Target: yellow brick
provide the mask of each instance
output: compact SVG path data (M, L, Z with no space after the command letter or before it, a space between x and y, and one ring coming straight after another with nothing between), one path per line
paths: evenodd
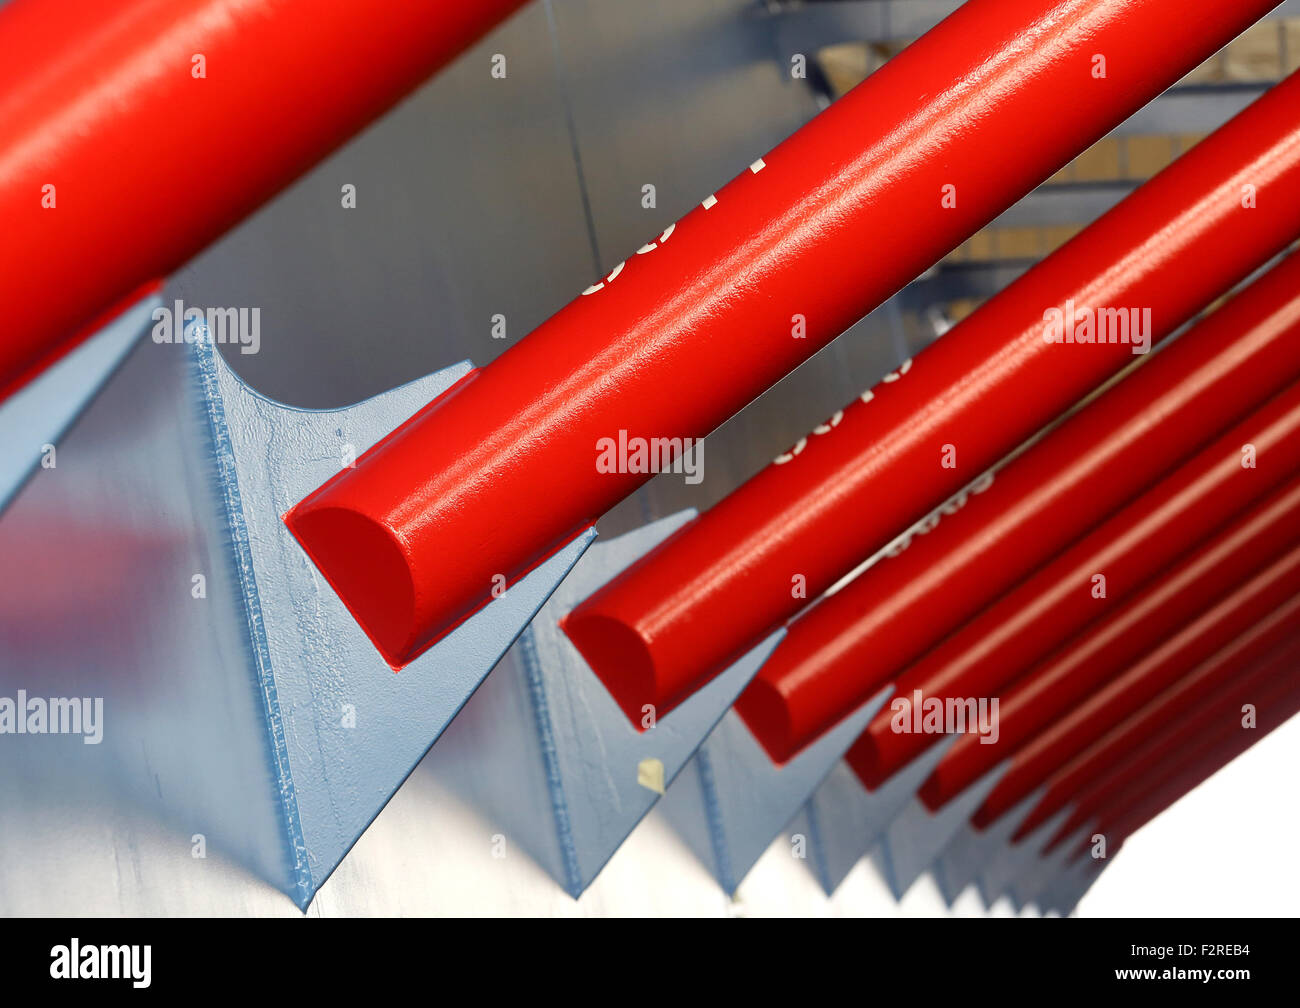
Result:
M1281 37L1278 24L1275 20L1265 20L1257 23L1228 45L1224 53L1225 73L1227 80L1234 82L1278 81L1282 74Z
M1043 254L1049 254L1073 238L1082 228L1078 225L1063 225L1043 228Z
M1284 68L1285 73L1289 74L1300 70L1300 18L1287 18L1281 20L1283 47L1285 51Z
M1168 135L1141 135L1126 137L1126 178L1146 181L1169 164L1174 159L1174 138Z
M1114 137L1106 137L1099 141L1077 158L1074 163L1075 178L1079 181L1086 182L1112 180L1120 178L1120 161L1119 140Z
M1196 133L1192 134L1184 134L1180 135L1175 138L1177 151L1179 155L1186 152L1199 143L1210 134L1206 133Z
M960 299L949 304L947 314L951 321L955 323L959 322L970 315L977 310L981 302L975 299Z
M968 250L967 243L964 243L953 250L945 257L945 261L950 262L961 262L966 261L968 254Z
M836 97L840 97L865 79L880 64L875 55L869 47L861 43L842 43L825 47L818 51L816 57Z
M1051 185L1065 184L1074 180L1074 176L1073 163L1071 162L1058 171L1055 175L1048 179L1046 184Z
M1180 81L1178 85L1221 83L1225 78L1222 53L1217 53L1202 64L1189 73Z
M1038 228L1003 228L995 230L998 259L1035 259L1040 255Z
M975 262L987 262L995 259L995 252L992 232L987 229L972 236L966 244L969 260Z

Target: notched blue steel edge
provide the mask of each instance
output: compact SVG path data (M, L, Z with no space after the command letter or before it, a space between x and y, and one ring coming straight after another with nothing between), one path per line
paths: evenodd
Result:
M272 753L274 771L279 783L279 799L289 846L292 875L290 897L300 909L305 911L318 887L313 886L271 661L269 647L240 491L233 448L220 393L215 347L210 343L198 342L191 360L202 392L222 500L225 508L236 570L242 592L249 634Z
M284 406L251 390L232 372L209 343L198 342L196 353L253 649L292 865L291 898L303 909L311 899L570 570L594 538L593 529L581 534L397 675L389 669L281 521L282 512L337 470L337 459L326 465L329 425L341 439L346 425L358 455L462 377L472 368L468 361L340 410L300 410ZM363 683L357 705L370 704L385 731L358 739L339 734L327 704L350 695L339 691ZM258 484L254 500L241 490L241 447L231 435L231 408L248 458L244 475ZM285 730L284 688L288 686L291 708L308 722L290 739Z

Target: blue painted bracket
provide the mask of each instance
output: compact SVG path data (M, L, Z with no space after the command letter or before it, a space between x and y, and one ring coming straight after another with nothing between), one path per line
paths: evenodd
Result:
M895 897L901 900L908 890L932 865L954 835L980 806L1006 770L1005 763L990 771L941 808L937 813L933 813L917 798L913 797L890 823L874 852L876 862Z
M1038 896L1066 869L1070 852L1069 845L1064 845L1046 855L1039 854L1024 864L1006 887L1005 892L1017 912L1021 912L1032 904L1037 904Z
M996 857L1003 848L1010 844L1011 838L1020 824L1040 799L1043 792L1039 791L1023 800L986 830L978 830L967 821L954 834L931 868L931 872L946 903L951 907L965 890L976 882L990 860Z
M147 297L133 305L18 391L0 403L0 514L5 509L24 482L39 465L46 445L57 444L63 434L93 398L139 338L149 329L154 309L162 305L159 298Z
M524 849L577 899L669 785L768 656L778 638L769 639L643 732L634 727L556 624L563 615L693 516L685 511L591 548L430 754L430 768L435 777L475 807L504 835Z
M1009 886L1025 872L1031 870L1041 862L1040 852L1070 814L1071 808L1061 810L1018 843L1005 843L990 852L977 878L977 885L984 904L990 907L1005 894L1009 895Z
M734 894L748 872L860 734L891 693L892 687L887 687L815 743L783 766L776 766L734 710L728 712L692 759L693 766L670 787L663 806L671 823L728 894Z
M940 741L874 791L867 790L845 762L840 760L807 802L804 814L813 856L810 865L827 895L833 894L855 865L879 843L890 824L908 804L918 789L956 740L954 736Z
M246 389L209 343L156 344L144 338L59 442L56 467L36 470L0 522L0 554L25 575L0 581L0 694L102 698L104 740L87 746L78 738L27 738L10 745L0 766L0 800L76 801L132 810L180 844L209 843L304 906L588 546L592 531L568 545L397 675L386 665L284 526L286 509L468 372L463 363L344 410L308 411L285 407Z
M1037 897L1038 908L1044 913L1054 911L1065 917L1069 916L1109 864L1109 860L1100 864L1085 859L1058 875Z

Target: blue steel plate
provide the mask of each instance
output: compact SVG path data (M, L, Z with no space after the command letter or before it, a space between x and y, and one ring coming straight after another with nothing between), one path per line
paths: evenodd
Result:
M46 444L57 444L63 434L96 394L142 334L150 328L153 310L161 304L161 299L150 296L137 302L22 388L0 403L0 514L4 510L25 480L39 464Z
M186 846L214 845L304 906L588 545L592 531L570 544L397 675L386 665L280 521L287 508L338 470L348 449L357 455L467 373L464 363L343 410L309 411L284 407L247 389L208 343L156 345L145 338L59 443L56 467L37 470L0 521L0 551L10 576L0 579L0 695L101 698L105 733L98 746L59 736L0 736L0 799L34 810L70 801L128 804ZM40 841L38 834L5 833L6 854Z
M932 813L918 798L912 798L892 820L876 848L876 860L894 896L901 900L910 888L932 865L956 832L969 820L1006 771L1007 764L1003 763L986 774L951 800L936 813Z
M839 761L805 805L806 828L811 839L812 858L810 865L826 893L832 895L855 865L879 842L888 826L914 796L917 790L956 740L956 735L940 741L893 776L875 791L868 791L845 762Z
M772 841L789 822L889 696L893 687L885 688L822 738L782 766L776 766L736 712L729 711L692 759L693 771L682 775L669 790L663 805L671 823L728 894L733 894Z
M946 903L951 907L965 890L976 882L989 860L997 856L999 851L1008 844L1019 825L1037 803L1042 794L1041 790L1023 800L986 830L978 830L968 822L956 831L931 868L931 872Z
M643 732L634 727L558 626L559 618L692 517L693 512L682 512L591 548L434 749L430 759L432 772L523 848L575 898L579 897L650 808L726 711L774 647L780 635L774 635Z

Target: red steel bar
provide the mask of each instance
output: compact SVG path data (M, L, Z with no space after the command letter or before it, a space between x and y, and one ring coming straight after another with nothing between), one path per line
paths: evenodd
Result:
M1143 655L1215 603L1217 599L1270 565L1279 554L1285 554L1282 564L1300 563L1300 550L1294 546L1300 538L1300 479L1295 478L1250 511L1232 529L1209 540L1142 592L1133 593L1125 607L1088 628L1038 664L1000 697L999 736L994 744L986 744L975 734L960 735L919 791L919 796L931 810L939 808L1002 760L1013 756L1032 736Z
M524 0L436 0L382 4L353 0L14 0L0 8L0 217L5 226L0 248L0 396L7 394L65 351L90 321L177 268L520 6Z
M1142 767L1142 777L1131 781L1120 793L1114 794L1092 813L1092 819L1059 831L1045 849L1044 855L1074 838L1078 841L1069 862L1081 861L1092 847L1092 836L1100 832L1107 838L1107 859L1113 859L1126 841L1144 825L1169 808L1283 724L1300 709L1300 690L1274 688L1269 696L1260 698L1261 719L1258 728L1249 732L1240 731L1218 735L1215 744L1201 740L1190 749L1153 767Z
M1188 547L1207 538L1300 469L1300 384L1293 384L1209 445L1143 496L1123 508L926 654L896 681L897 695L938 698L991 696L1090 623L1125 605L1131 594L1185 554ZM937 740L931 735L894 733L888 709L874 719L847 755L851 766L867 786L874 788ZM1243 447L1255 447L1257 468L1243 468ZM1105 597L1096 598L1094 578L1099 573L1106 577ZM1294 345L1300 344L1300 333L1284 327L1277 332ZM1238 305L1262 288L1250 288L1233 303Z
M998 471L992 485L894 557L885 559L801 614L737 704L737 710L774 759L785 761L892 680L947 635L1126 502L1273 391L1300 375L1300 257L1292 257ZM1264 481L1238 480L1228 495L1238 501ZM1239 441L1230 450L1240 474ZM1281 449L1300 459L1300 444ZM1209 511L1192 516L1192 525L1202 524ZM889 723L887 707L875 721Z
M1010 766L973 818L976 825L983 828L1027 797L1067 761L1122 719L1160 696L1162 709L1173 710L1167 692L1177 691L1187 706L1200 692L1217 686L1239 669L1233 662L1214 661L1207 670L1204 663L1251 632L1261 613L1281 608L1284 617L1273 633L1288 636L1300 623L1300 549L1291 554L1291 563L1278 562L1241 587L1110 682L1105 684L1033 738L1016 754Z
M1129 786L1105 796L1103 803L1089 814L1092 818L1061 829L1045 849L1044 854L1077 836L1078 842L1070 861L1079 861L1091 847L1093 835L1100 830L1107 837L1107 859L1113 859L1127 838L1284 723L1300 709L1300 691L1293 686L1279 686L1275 684L1258 697L1260 716L1257 729L1249 732L1237 731L1224 735L1222 724L1215 738L1219 741L1194 740L1192 747L1173 758L1134 768L1138 772L1131 775ZM1087 825L1087 832L1079 833Z
M1282 725L1300 710L1300 691L1293 690L1273 701L1273 714L1259 724L1252 736L1231 739L1213 750L1182 772L1173 775L1160 787L1125 807L1109 813L1099 825L1109 838L1113 837L1121 844L1149 822Z
M1181 0L972 0L462 386L437 401L290 512L288 525L393 666L400 666L490 600L494 585L514 581L651 477L647 453L621 447L705 435L1273 6L1276 0L1188 6ZM794 544L798 562L781 566L783 604L753 592L741 606L725 592L694 614L695 594L672 596L689 603L676 620L692 632L676 635L665 695L719 666L754 627L735 633L738 609L769 626L788 610L790 572L808 570L810 591L829 584L874 536L874 525L895 532L984 456L991 461L1121 364L1131 348L1045 346L1040 322L1018 334L1001 325L994 339L949 340L909 377L906 399L940 403L951 422L924 425L925 478L914 490L902 470L889 466L890 495L867 495L885 517L853 532L853 540L789 532L835 525L784 512L777 522L722 522L724 543L794 521L772 539L749 542L761 554ZM1194 254L1176 264L1181 283L1153 307L1163 324L1206 290L1223 288L1280 249L1300 221L1300 209L1284 196L1300 179L1292 154L1297 84L1291 81L1172 174L1168 202L1149 198L1110 225L1128 235L1145 224L1186 228ZM1041 373L1016 394L1019 409L997 411L986 445L964 436L962 469L940 474L935 434L956 437L978 401ZM611 649L632 668L646 664L636 635L611 626L584 650ZM1266 207L1239 235L1218 225L1241 216L1239 187L1249 179ZM1168 264L1163 250L1144 249L1117 269L1134 279ZM1071 267L1097 253L1111 269L1115 242L1078 245ZM1068 294L1093 295L1069 284L1046 284L1035 312ZM686 544L687 563L673 569L696 585L698 555ZM601 445L620 445L614 472L600 471ZM1219 180L1213 191L1196 184L1205 176Z
M596 593L568 618L565 630L616 695L638 692L661 709L723 669L886 543L1051 421L1131 360L1131 344L1048 342L1048 310L1149 308L1153 339L1166 335L1300 234L1300 208L1290 194L1300 179L1300 81L1299 77L1286 81L925 350L909 369L829 420L801 451L788 453ZM1243 210L1243 186L1261 184L1277 216ZM751 725L765 726L762 712L749 706ZM807 590L804 598L791 589L798 577Z
M1270 675L1262 675L1253 694L1245 694L1257 707L1257 723L1253 730L1241 727L1241 710L1221 709L1215 713L1215 727L1207 734L1204 725L1195 726L1200 734L1181 734L1176 725L1097 783L1087 796L1081 796L1080 814L1062 826L1043 850L1051 852L1087 824L1089 836L1097 831L1107 836L1108 846L1113 850L1144 824L1284 723L1300 709L1300 689L1295 682L1296 656L1293 651L1288 659L1273 666ZM1087 839L1082 840L1078 854L1087 848Z
M1012 840L1022 840L1087 789L1090 782L1101 779L1110 768L1157 735L1166 726L1192 714L1205 699L1238 684L1246 684L1262 669L1270 669L1283 659L1300 659L1300 649L1295 642L1300 623L1300 597L1271 614L1242 638L1223 649L1145 706L1135 706L1128 715L1100 726L1102 730L1079 744L1060 765L1050 767L1050 783L1039 801L1017 827ZM986 828L998 816L987 804L974 819L977 828ZM1034 758L1038 743L1037 739L1013 761L1013 769Z

